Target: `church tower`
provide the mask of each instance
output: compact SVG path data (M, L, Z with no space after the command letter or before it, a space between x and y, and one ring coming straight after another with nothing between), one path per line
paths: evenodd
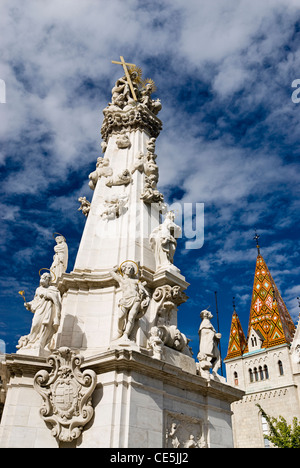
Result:
M246 391L243 399L232 404L235 448L254 448L267 446L268 442L264 438L266 427L256 403L259 403L266 413L275 417L281 415L291 422L293 417L300 417L299 363L295 362L294 340L295 326L273 278L260 252L260 248L257 242L257 255L252 294L247 336L246 338L243 331L235 307L233 312L227 356L224 360L226 367L227 382ZM254 237L258 241L258 234Z
M86 220L73 271L66 272L67 249L66 240L60 233L56 238L55 256L48 272L42 274L33 300L28 303L22 290L26 309L35 313L30 332L19 340L17 353L6 356L5 363L9 378L7 395L0 427L0 446L6 447L188 448L229 447L233 445L230 404L243 396L242 391L229 385L217 373L220 362L216 346L221 336L212 327L210 312L204 311L199 335L204 336L198 362L193 358L188 339L177 324L178 307L188 299L185 292L189 284L175 264L177 239L182 233L175 221L175 214L167 209L164 199L157 186L159 174L155 143L163 126L158 114L162 106L159 99L152 99L154 84L151 79L142 80L141 69L119 58L125 74L115 82L109 104L103 111L104 117L101 130L103 155L98 158L95 170L87 176L92 195L91 201L80 196L80 209Z

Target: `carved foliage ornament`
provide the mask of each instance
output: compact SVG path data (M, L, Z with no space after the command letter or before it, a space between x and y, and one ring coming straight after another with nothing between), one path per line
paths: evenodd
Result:
M96 373L92 370L79 371L83 360L82 356L78 355L66 347L61 347L48 358L48 362L52 368L50 374L45 370L39 371L34 378L34 389L41 395L44 403L40 409L40 414L44 421L52 426L52 435L61 441L68 442L77 439L80 435L84 427L91 419L94 413L91 401L91 397L96 385Z
M104 113L104 118L101 130L101 134L104 141L107 142L110 135L114 133L117 134L123 129L129 131L138 129L148 131L151 137L157 138L162 128L162 122L154 115L150 113L145 109L141 108L133 108L127 112L121 110L119 111L110 111L109 106Z

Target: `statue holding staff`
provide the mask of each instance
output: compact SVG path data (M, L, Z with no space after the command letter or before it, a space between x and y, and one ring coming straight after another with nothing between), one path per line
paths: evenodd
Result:
M26 309L34 313L31 329L29 334L20 338L17 347L21 353L25 349L40 349L50 351L53 349L53 345L52 338L57 331L59 326L61 315L61 300L60 293L56 287L51 284L51 274L47 272L41 275L39 287L35 290L35 295L32 301L26 302L24 297L24 305Z

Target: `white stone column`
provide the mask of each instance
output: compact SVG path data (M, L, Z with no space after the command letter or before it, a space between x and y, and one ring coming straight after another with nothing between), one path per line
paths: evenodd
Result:
M113 134L109 139L104 158L109 160L109 164L114 174L110 177L101 177L98 181L94 192L90 210L82 237L73 271L108 271L115 265L119 265L124 261L130 259L155 272L154 257L149 244L149 237L152 229L159 224L159 212L157 206L144 203L141 199L145 183L145 174L137 170L131 174L136 159L141 152L147 154L146 144L150 137L143 131L137 129L126 133L131 145L127 148L118 148L117 143L118 134ZM105 216L101 216L107 205L106 200L111 200L114 196L124 200L123 214L110 220ZM115 178L126 169L130 172L132 179L128 185L107 186L110 180Z

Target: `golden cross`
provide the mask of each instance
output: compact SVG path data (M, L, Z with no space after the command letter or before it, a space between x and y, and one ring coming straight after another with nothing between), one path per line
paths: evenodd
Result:
M112 61L112 63L122 65L129 85L131 90L132 94L134 100L137 101L137 99L133 86L129 73L127 67L128 66L132 67L136 64L126 63L122 55L120 58L121 62L116 61Z

